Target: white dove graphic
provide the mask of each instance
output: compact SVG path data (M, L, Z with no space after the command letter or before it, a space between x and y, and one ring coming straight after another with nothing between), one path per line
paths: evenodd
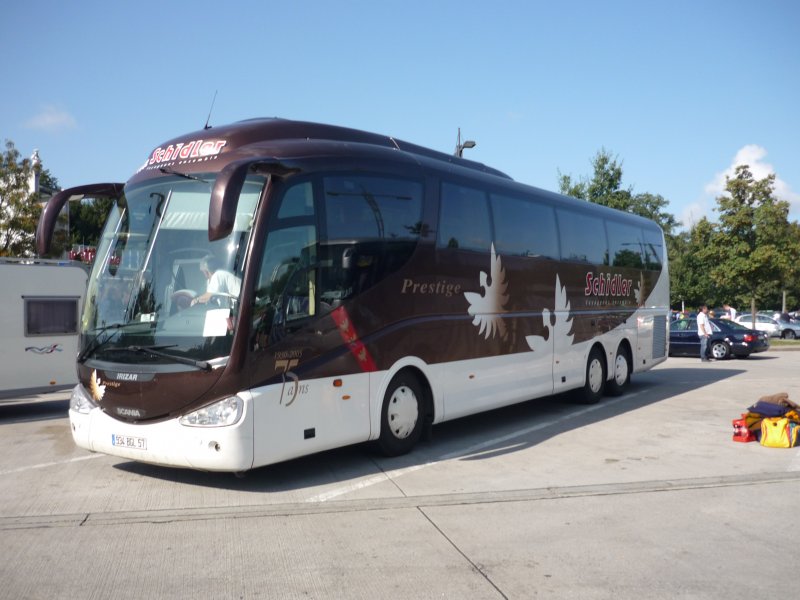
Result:
M554 312L546 308L542 312L543 325L547 331L547 336L526 336L526 341L533 352L558 351L567 348L573 344L572 321L570 314L570 303L567 297L565 286L561 285L558 274L556 278Z
M96 370L93 370L90 378L89 385L89 389L93 399L97 402L99 402L103 399L106 387L106 386L101 384L101 381L98 375Z
M642 291L644 286L644 278L642 274L639 281L634 291L634 295L636 300L637 306L642 307L644 304Z
M474 316L472 324L479 327L479 334L484 334L485 340L498 334L502 338L506 338L506 327L500 315L505 312L505 305L508 300L508 294L505 293L508 286L505 280L505 272L501 263L500 257L496 256L494 245L492 242L491 247L491 258L490 271L491 283L488 283L486 272L481 271L479 275L480 287L484 288L484 293L464 292L465 297L469 303L468 314Z

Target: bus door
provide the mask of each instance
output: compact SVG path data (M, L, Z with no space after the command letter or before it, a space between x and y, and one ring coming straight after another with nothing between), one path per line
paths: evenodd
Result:
M311 452L367 439L369 432L368 374L336 376L335 358L343 342L331 313L331 305L320 293L319 282L327 265L320 263L316 216L312 182L307 181L287 187L281 195L281 203L271 219L255 288L250 363L254 404L255 464L287 459Z

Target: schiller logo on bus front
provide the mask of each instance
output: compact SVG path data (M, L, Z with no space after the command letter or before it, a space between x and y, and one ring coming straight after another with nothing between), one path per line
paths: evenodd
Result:
M584 292L585 296L601 296L624 297L629 295L633 289L633 279L625 279L619 274L613 275L609 273L600 273L596 275L592 272L586 273L586 286Z
M226 144L227 140L204 140L200 139L187 142L182 142L175 144L170 144L167 148L159 147L154 150L147 162L148 167L168 162L179 160L186 160L208 158L218 155Z

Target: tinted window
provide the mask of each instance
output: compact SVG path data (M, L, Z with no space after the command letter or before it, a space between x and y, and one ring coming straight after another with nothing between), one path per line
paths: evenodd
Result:
M681 320L673 321L670 325L670 331L696 331L697 329L696 320L692 319L679 319Z
M551 206L524 199L500 195L492 194L491 201L495 232L495 247L500 254L511 255L544 257L554 259L559 258L557 230L554 211Z
M289 187L283 195L277 215L270 226L262 256L260 272L256 283L253 316L253 329L257 346L264 347L279 340L299 322L318 313L320 304L315 282L318 247L314 214L312 183L306 182Z
M663 237L660 231L649 229L643 229L644 245L644 252L645 268L652 270L661 270L664 256Z
M595 264L608 264L607 257L607 247L604 223L601 218L564 209L557 209L558 224L560 236L561 259L584 262Z
M642 268L643 264L642 251L643 245L641 228L613 221L607 220L606 227L608 238L610 263L612 266L623 267Z
M25 312L25 336L41 335L72 334L78 332L78 298L24 298Z
M440 247L487 251L492 244L491 226L486 193L480 190L447 183L443 183L441 190L441 202L437 242Z
M422 187L420 183L411 181L378 177L352 176L344 177L325 177L323 181L326 210L327 234L328 240L347 239L415 239L419 237L421 227Z
M306 182L291 187L285 192L278 214L278 218L282 219L294 217L313 216L314 212L313 197L313 189L310 182Z

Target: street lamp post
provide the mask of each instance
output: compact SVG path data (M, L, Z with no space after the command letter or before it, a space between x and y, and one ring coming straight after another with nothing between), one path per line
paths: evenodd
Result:
M473 148L476 146L476 142L472 140L465 140L462 144L461 137L461 132L459 126L458 131L457 143L454 155L460 158L463 157L463 149Z

